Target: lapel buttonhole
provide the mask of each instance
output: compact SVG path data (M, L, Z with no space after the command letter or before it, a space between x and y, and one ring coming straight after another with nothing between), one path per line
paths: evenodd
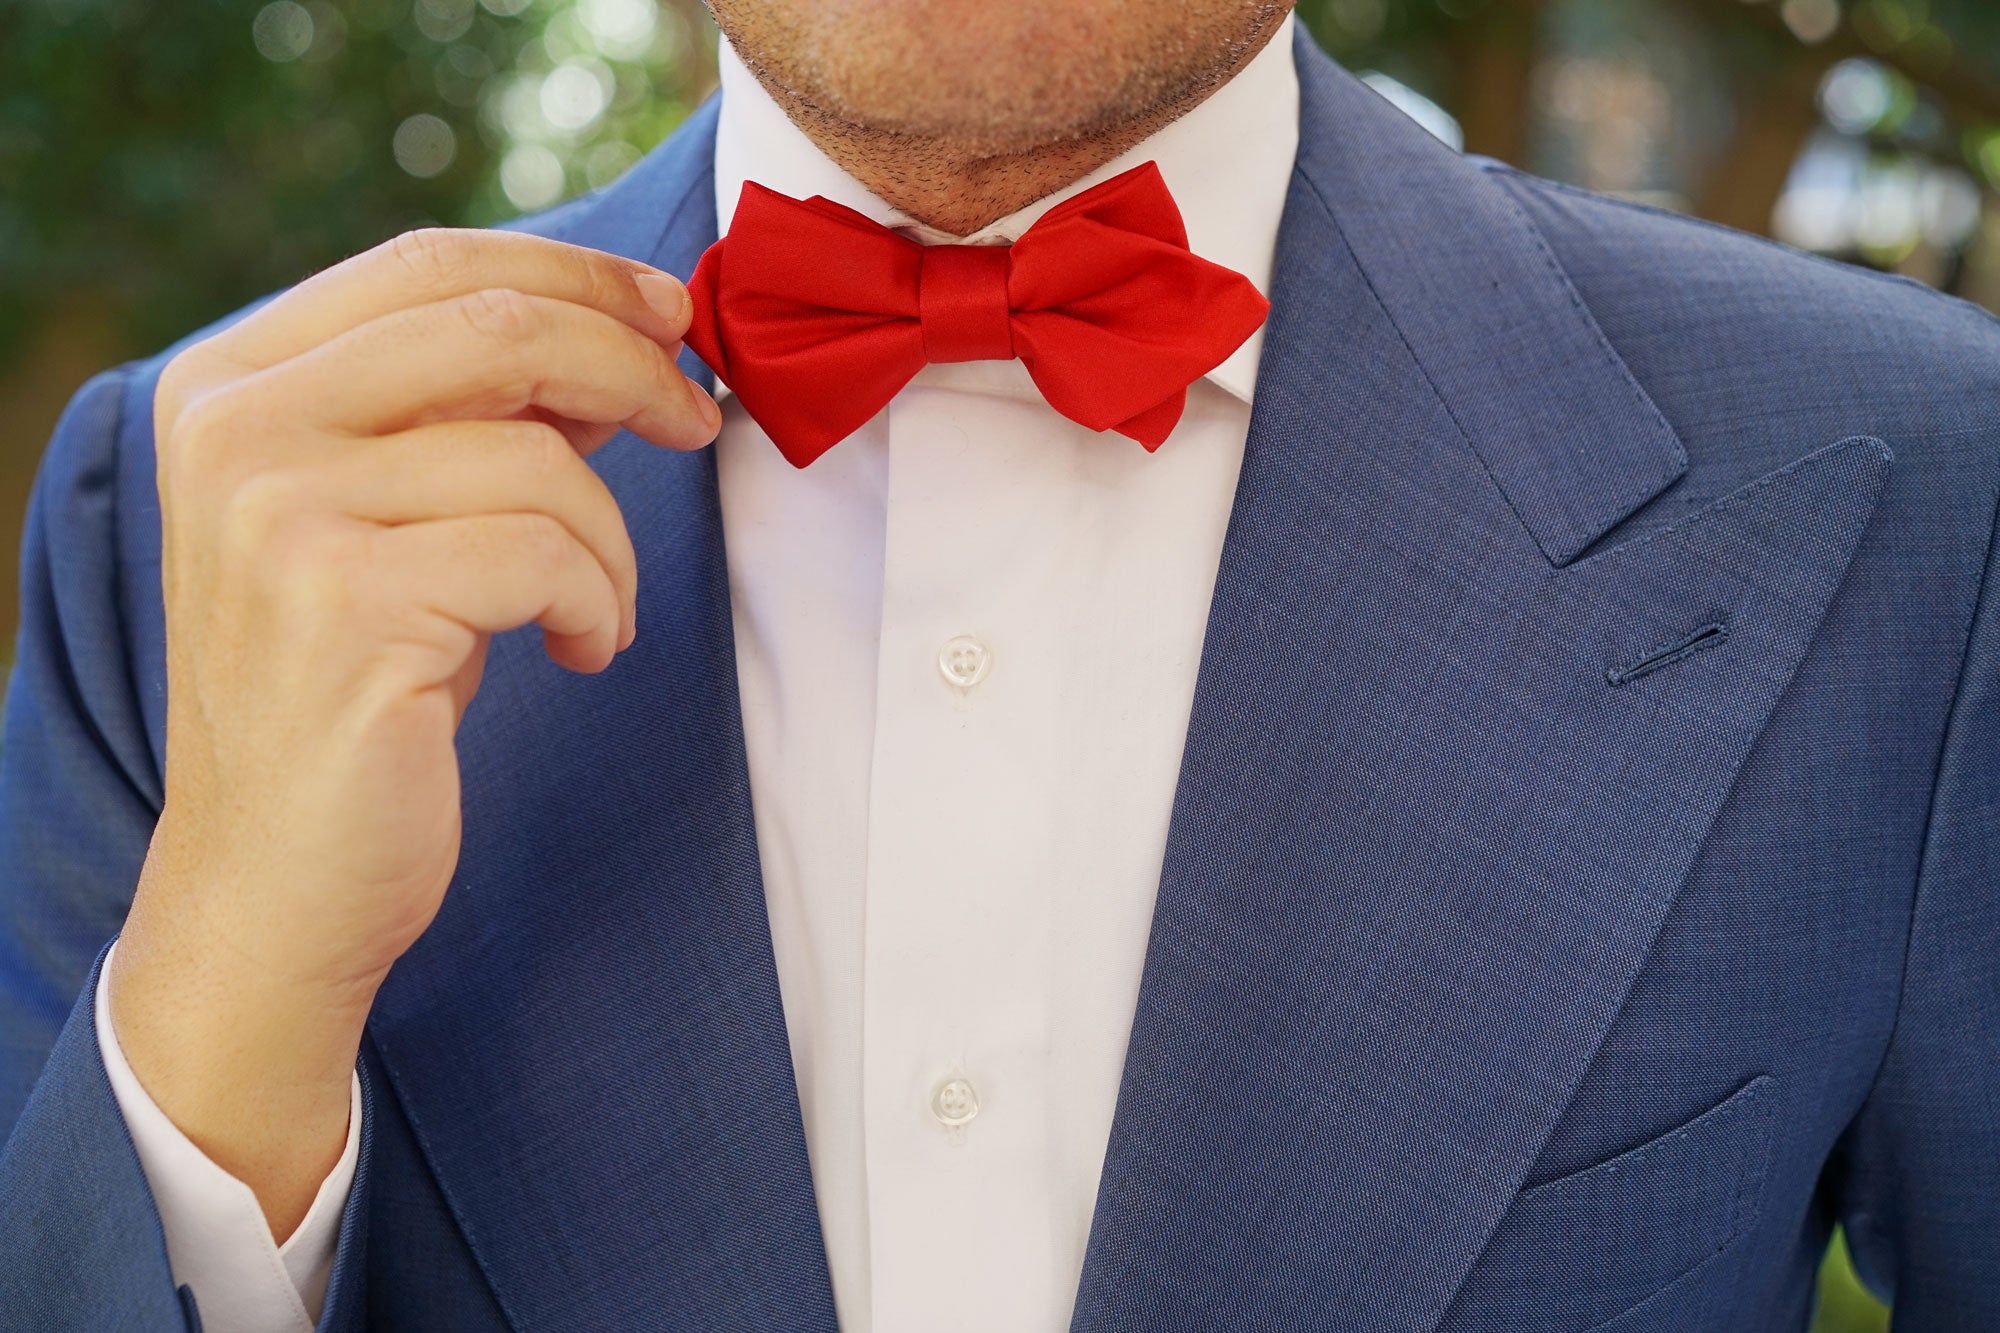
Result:
M1704 649L1719 646L1728 640L1728 625L1725 620L1706 624L1677 640L1659 647L1627 666L1609 668L1605 674L1608 685L1617 687L1670 665Z

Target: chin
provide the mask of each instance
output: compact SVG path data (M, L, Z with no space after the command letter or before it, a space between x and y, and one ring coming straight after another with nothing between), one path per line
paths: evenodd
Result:
M1168 5L1154 0L714 0L711 9L740 55L767 80L814 108L858 128L885 134L991 141L996 148L1022 147L1078 136L1142 112L1213 64L1216 52L1289 7L1270 0L1198 0Z

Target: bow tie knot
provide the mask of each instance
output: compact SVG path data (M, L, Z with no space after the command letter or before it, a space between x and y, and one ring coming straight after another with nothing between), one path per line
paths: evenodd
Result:
M1016 355L1008 287L1012 248L1005 245L935 245L922 248L919 281L919 313L925 359L932 363L1013 359Z
M1117 430L1152 450L1164 442L1184 412L1186 387L1224 361L1263 321L1269 305L1246 277L1191 254L1180 215L1155 165L1148 162L1090 188L1051 209L1010 245L920 245L823 196L799 201L746 181L730 231L703 255L687 286L695 309L685 342L713 369L789 460L802 468L878 413L925 363L1019 359L1052 409L1092 430Z

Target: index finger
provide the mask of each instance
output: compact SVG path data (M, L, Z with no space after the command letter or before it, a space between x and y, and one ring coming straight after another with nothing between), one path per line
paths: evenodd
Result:
M687 327L689 306L682 283L653 266L600 251L521 232L477 229L430 228L407 232L306 279L208 341L208 351L248 370L261 370L311 350L371 320L401 310L496 287L589 306L618 319L666 346L678 342Z

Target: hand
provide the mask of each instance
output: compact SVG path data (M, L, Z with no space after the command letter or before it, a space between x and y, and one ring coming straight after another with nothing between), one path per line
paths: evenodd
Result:
M213 1160L254 1188L279 1239L296 1227L346 1139L349 1083L369 1005L389 968L434 918L457 862L462 827L454 732L479 683L491 634L537 622L550 658L577 672L599 672L635 637L636 556L614 498L583 458L623 427L664 448L694 448L713 440L720 419L713 400L674 366L689 307L679 282L645 265L522 233L435 230L410 233L317 275L171 361L155 395L168 684L165 802L109 980L115 1029L131 1066L156 1103Z

